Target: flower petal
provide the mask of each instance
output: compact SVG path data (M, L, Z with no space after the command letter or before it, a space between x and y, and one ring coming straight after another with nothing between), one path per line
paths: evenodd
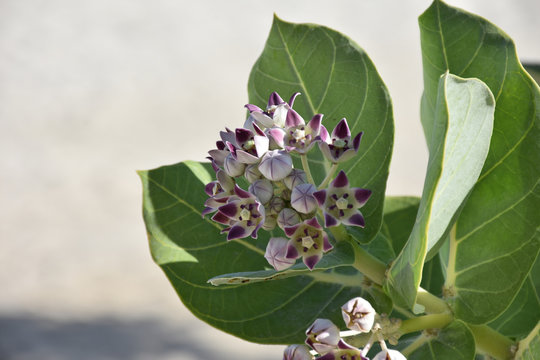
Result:
M286 121L285 124L287 128L292 127L300 126L301 125L305 125L305 121L304 120L295 110L291 109L289 109L287 113Z
M339 223L337 219L330 214L326 212L324 213L325 219L325 227L331 227L339 225Z
M365 227L365 222L364 218L360 212L356 212L358 213L351 214L353 215L347 218L346 217L341 219L342 223L346 225L354 226Z
M321 207L322 206L323 206L325 202L327 194L327 192L325 189L314 192L313 195Z
M371 195L373 191L366 189L358 188L354 188L354 194L355 198L358 203L358 207L363 206L367 201Z
M296 97L302 93L299 92L297 92L293 94L290 99L288 103L291 108L292 108Z
M319 262L322 257L322 255L320 254L315 254L317 255L313 255L303 258L303 261L307 267L311 270L313 269L315 265Z
M348 179L344 171L342 170L341 170L331 184L334 188L341 188L348 187L349 183Z
M268 105L269 107L272 106L279 105L283 103L284 103L284 101L277 92L272 92L270 96L268 101Z
M351 137L351 135L349 127L345 118L343 118L336 126L333 131L332 134L332 138L342 139L346 139Z
M357 136L353 139L353 147L355 151L359 151L358 150L363 132L358 133L360 134L355 135Z
M242 238L248 236L251 231L248 232L246 228L239 223L238 223L234 225L230 228L230 229L227 236L227 240L231 241L230 240Z

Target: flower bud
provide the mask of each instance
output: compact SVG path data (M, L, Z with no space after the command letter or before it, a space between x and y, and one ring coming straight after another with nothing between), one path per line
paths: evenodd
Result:
M266 216L265 219L264 224L263 222L262 228L267 231L271 231L275 228L277 224L277 220L275 215L270 215L272 216Z
M305 183L307 183L307 178L306 173L302 170L297 169L293 169L289 175L283 180L283 182L287 187L287 188L291 190L298 185Z
M313 357L310 353L309 348L304 345L302 345L294 344L287 347L284 352L283 359L284 360L311 360L314 358Z
M283 229L286 227L289 227L298 224L302 221L301 218L298 213L294 210L289 208L286 208L280 211L277 218L277 223L280 228Z
M347 328L357 331L366 333L370 331L373 325L375 317L375 310L368 301L360 297L357 297L350 300L345 304L341 307L342 311L342 315Z
M231 153L225 158L224 163L224 169L228 176L235 177L242 175L244 173L245 165L235 160Z
M274 215L278 215L284 207L285 206L285 202L282 198L278 197L273 197L270 201L268 205L268 210L269 214Z
M317 352L322 355L331 351L336 348L338 343L340 339L339 329L330 320L326 319L316 319L314 323L310 326L306 332L307 337L306 344L313 348Z
M407 360L405 356L398 351L396 350L387 349L389 350L384 350L378 353L373 359L374 360Z
M292 160L291 156L286 152L282 150L273 150L267 152L262 158L258 168L263 175L268 179L274 181L282 180L291 172L293 167Z
M269 263L276 271L280 271L288 268L294 264L296 260L286 258L287 249L288 245L288 239L281 237L277 238L271 238L268 243L264 257L266 258Z
M316 191L315 185L307 183L298 185L292 190L291 197L291 206L296 210L301 213L306 214L310 213L316 210L318 205L317 201L312 194Z
M251 164L245 168L244 177L251 183L252 183L262 177L262 175L258 169L258 165L256 164Z
M265 179L259 179L252 183L249 187L249 192L256 196L261 203L265 204L269 202L273 196L273 187L271 182Z

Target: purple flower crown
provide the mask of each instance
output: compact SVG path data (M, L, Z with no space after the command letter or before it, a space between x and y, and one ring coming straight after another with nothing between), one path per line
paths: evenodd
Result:
M351 159L358 153L362 132L352 138L346 119L342 119L330 134L322 124L323 114L317 114L307 123L293 108L294 101L300 93L294 93L287 103L276 92L272 92L265 110L251 104L245 106L250 113L242 128L220 132L221 140L216 142L216 149L210 150L209 156L216 174L216 180L206 185L205 190L209 197L205 203L203 216L214 213L211 219L226 226L221 232L227 233L227 240L244 238L250 236L256 239L259 229L270 231L279 226L287 237L271 237L264 256L277 271L283 270L293 265L300 256L308 268L313 269L325 253L333 248L328 236L316 217L323 219L325 227L337 226L341 224L364 227L365 221L360 209L372 195L370 190L350 187L346 172L340 171L334 180L329 184L338 164ZM324 156L333 166L329 174L317 187L309 170L307 154L314 149L316 143ZM302 159L303 169L294 169L291 154L296 154ZM236 184L239 177L244 177L250 184L247 191Z

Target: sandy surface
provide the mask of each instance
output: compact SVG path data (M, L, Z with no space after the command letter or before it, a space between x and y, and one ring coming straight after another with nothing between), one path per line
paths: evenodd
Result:
M280 359L282 348L249 344L211 328L191 315L181 304L157 266L150 260L141 213L141 189L135 171L189 159L202 160L224 126L238 127L243 121L248 72L260 53L269 30L274 11L287 21L320 23L338 29L353 38L370 54L393 96L396 125L396 142L389 185L390 194L420 194L427 156L417 115L422 79L416 18L430 1L342 1L340 7L331 7L326 1L189 1L22 1L0 1L0 265L0 359L188 359ZM459 1L453 2L495 21L515 39L522 58L540 61L538 43L540 2L532 1Z

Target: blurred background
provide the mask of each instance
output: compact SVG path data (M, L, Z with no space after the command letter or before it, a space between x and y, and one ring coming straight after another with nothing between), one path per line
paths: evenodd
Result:
M363 47L374 61L393 98L396 132L388 193L396 195L420 195L427 161L427 153L419 120L419 100L422 89L421 61L417 16L430 5L430 0L398 1L383 0L345 1L234 1L52 0L46 1L0 0L0 359L80 359L280 359L283 347L251 344L211 328L186 310L149 254L141 210L141 187L135 171L191 159L202 160L224 126L237 127L243 123L249 71L264 47L274 12L286 21L319 23L343 32ZM506 31L515 40L521 59L539 62L540 6L539 0L452 0L452 4L484 16Z

